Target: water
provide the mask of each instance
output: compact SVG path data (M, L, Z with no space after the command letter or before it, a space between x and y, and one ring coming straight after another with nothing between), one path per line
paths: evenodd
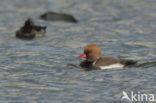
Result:
M121 96L123 96L122 91L129 93L132 91L137 92L139 91L143 93L152 94L156 94L156 35L155 31L156 27L156 0L86 0L13 0L1 0L0 7L0 75L0 103L68 103L121 103ZM83 70L78 66L81 60L73 57L80 55L83 51L83 47L91 43L99 44L103 52L103 56L109 56L113 57L137 60L140 66L136 67L117 70L104 70L90 71L88 72ZM32 17L36 23L47 26L47 33L45 37L33 39L34 40L22 40L15 38L15 31L19 29L28 17ZM68 13L74 15L80 22L76 24L74 23L52 22L46 22L38 19L38 16L43 13L50 10Z

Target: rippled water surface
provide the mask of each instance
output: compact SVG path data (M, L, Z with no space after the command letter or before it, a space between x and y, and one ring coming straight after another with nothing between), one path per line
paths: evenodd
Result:
M123 96L122 91L126 91L128 94L132 91L136 92L140 91L149 94L151 93L156 95L156 16L156 0L2 0L0 4L0 80L0 103L6 103L10 102L17 103L89 103L121 103L120 97ZM80 60L73 57L80 55L83 51L83 47L90 43L94 43L100 46L103 52L103 56L110 56L118 58L132 59L137 60L140 65L141 66L116 70L107 70L85 71L79 67ZM30 17L33 18L37 24L48 26L47 32L45 37L37 38L30 40L22 40L15 38L15 31L19 29L23 24L25 20ZM43 21L38 19L38 16L43 13L50 10L67 13L71 14L79 20L79 23L49 22Z

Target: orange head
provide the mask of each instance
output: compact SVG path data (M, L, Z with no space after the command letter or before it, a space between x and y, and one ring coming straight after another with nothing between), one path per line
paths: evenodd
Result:
M84 54L81 55L76 57L77 58L86 58L87 60L92 62L95 61L101 57L102 55L101 49L99 48L100 47L94 44L91 44L87 45L84 49Z

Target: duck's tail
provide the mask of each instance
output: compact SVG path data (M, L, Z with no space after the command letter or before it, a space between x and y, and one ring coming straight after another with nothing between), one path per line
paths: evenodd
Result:
M126 60L128 61L125 61L125 66L133 66L137 64L137 61L130 60Z
M120 59L120 63L124 65L125 66L133 66L137 64L137 61L132 60L128 60Z

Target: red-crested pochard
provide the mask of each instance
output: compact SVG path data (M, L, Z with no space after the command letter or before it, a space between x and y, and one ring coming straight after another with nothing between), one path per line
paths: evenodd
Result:
M80 66L86 69L87 70L105 69L118 68L122 68L126 66L131 66L137 63L135 62L137 61L130 60L118 59L110 57L103 57L102 59L102 53L100 47L95 44L91 44L87 45L84 49L84 54L81 55L76 57L77 58L83 58L87 59L83 61L80 63Z

